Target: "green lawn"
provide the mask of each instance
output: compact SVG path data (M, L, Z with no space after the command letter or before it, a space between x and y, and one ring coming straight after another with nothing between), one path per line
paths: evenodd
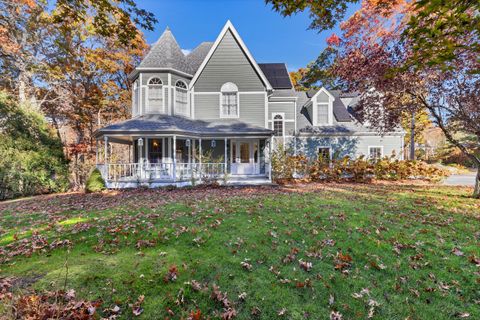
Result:
M0 276L14 276L16 294L24 294L31 289L42 291L66 288L75 290L77 299L102 300L102 306L96 310L102 316L114 314L107 310L118 306L120 318L133 319L132 304L144 294L140 319L185 319L200 309L202 319L228 317L227 309L236 314L235 319L329 319L332 311L340 313L344 319L366 319L370 315L374 319L425 319L480 318L480 201L469 198L472 190L453 187L387 185L333 184L308 186L181 190L143 190L82 195L76 194L41 197L0 204Z

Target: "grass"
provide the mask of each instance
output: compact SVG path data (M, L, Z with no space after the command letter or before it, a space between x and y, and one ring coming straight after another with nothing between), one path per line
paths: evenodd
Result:
M480 268L473 261L480 256L480 201L469 198L472 189L428 186L331 184L272 188L208 189L167 191L163 190L143 190L84 195L72 194L35 198L0 204L0 230L1 276L12 276L18 279L17 293L63 289L66 280L68 289L75 289L77 297L89 300L102 299L99 315L108 316L108 310L118 305L120 318L133 318L131 305L143 294L141 319L185 318L200 309L203 318L225 318L226 306L212 296L214 284L226 295L231 307L236 310L236 319L329 319L332 311L341 313L344 319L368 318L370 312L372 319L449 319L459 317L480 318ZM41 235L50 244L56 240L70 240L72 245L32 250L31 242ZM166 277L174 265L178 270L176 281L167 281ZM299 261L312 263L311 269L301 267Z

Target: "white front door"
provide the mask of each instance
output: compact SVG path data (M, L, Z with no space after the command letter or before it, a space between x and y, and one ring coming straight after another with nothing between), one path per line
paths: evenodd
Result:
M231 173L234 175L250 175L259 174L259 140L232 140L230 153L231 151Z

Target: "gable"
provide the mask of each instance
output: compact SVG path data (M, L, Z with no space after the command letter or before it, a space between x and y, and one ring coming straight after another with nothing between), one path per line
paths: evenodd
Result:
M244 52L229 29L223 37L198 77L198 79L194 86L196 92L206 91L209 92L219 92L222 85L227 82L232 82L236 84L240 91L264 91L265 89L261 79L257 73Z

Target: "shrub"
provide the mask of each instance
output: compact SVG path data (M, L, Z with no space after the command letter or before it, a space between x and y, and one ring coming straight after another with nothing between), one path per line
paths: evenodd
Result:
M280 183L301 177L308 180L315 181L341 181L368 182L373 179L384 180L391 180L395 181L409 179L421 179L435 181L439 180L450 174L448 170L445 170L421 161L413 161L397 160L393 157L386 157L376 161L369 160L362 156L356 159L345 157L341 159L326 162L324 158L310 161L303 156L293 156L286 153L277 151L273 154L272 161L272 171L274 180Z
M100 171L96 168L91 172L91 173L89 177L86 182L85 188L85 192L89 193L94 192L98 192L102 191L106 189L106 185Z
M39 112L27 106L20 105L10 96L4 92L0 91L0 200L46 193L65 191L68 187L68 173L67 162L64 156L61 141Z

